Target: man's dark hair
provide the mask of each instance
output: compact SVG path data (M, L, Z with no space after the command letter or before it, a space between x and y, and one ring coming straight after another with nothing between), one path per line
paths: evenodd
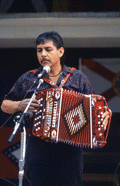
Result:
M53 41L53 43L56 47L58 49L62 47L63 47L63 41L61 37L57 32L53 31L49 32L45 32L39 35L36 40L36 46L42 43L43 44L48 41Z

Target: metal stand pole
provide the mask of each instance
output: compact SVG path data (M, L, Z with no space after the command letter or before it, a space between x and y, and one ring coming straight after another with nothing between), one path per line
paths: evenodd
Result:
M24 168L25 160L26 144L26 136L25 121L26 118L29 118L29 114L30 115L28 111L30 106L30 105L37 94L39 89L39 88L43 82L43 79L39 79L39 83L30 100L21 117L20 116L16 117L16 119L14 120L16 124L15 125L13 132L10 137L8 141L10 143L11 143L20 125L21 133L21 141L20 152L19 167L19 186L22 186L23 184Z
M24 185L21 183L23 183L24 169L25 159L26 145L26 131L24 126L23 128L23 132L21 132L21 145L20 152L19 167L19 186L20 186Z

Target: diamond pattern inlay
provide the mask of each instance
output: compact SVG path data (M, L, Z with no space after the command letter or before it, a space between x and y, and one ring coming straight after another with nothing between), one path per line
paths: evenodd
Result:
M82 102L80 105L76 107L72 110L71 111L66 113L65 116L64 115L66 121L68 125L69 130L72 136L74 134L79 130L84 127L87 122L86 117L85 119L85 114L83 109Z

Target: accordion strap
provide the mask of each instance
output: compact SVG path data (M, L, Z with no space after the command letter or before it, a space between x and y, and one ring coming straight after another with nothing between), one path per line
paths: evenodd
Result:
M61 82L60 86L59 87L60 88L62 88L69 78L71 74L72 73L67 73L67 74ZM49 84L57 88L58 88L58 86L53 83L51 79L44 77L44 81L45 81ZM76 68L72 67L68 67L72 70L70 71L76 70Z

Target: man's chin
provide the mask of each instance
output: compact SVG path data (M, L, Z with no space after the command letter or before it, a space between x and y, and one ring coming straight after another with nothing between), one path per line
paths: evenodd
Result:
M44 61L40 64L43 66L47 66L45 65L50 66L50 62L48 61Z

